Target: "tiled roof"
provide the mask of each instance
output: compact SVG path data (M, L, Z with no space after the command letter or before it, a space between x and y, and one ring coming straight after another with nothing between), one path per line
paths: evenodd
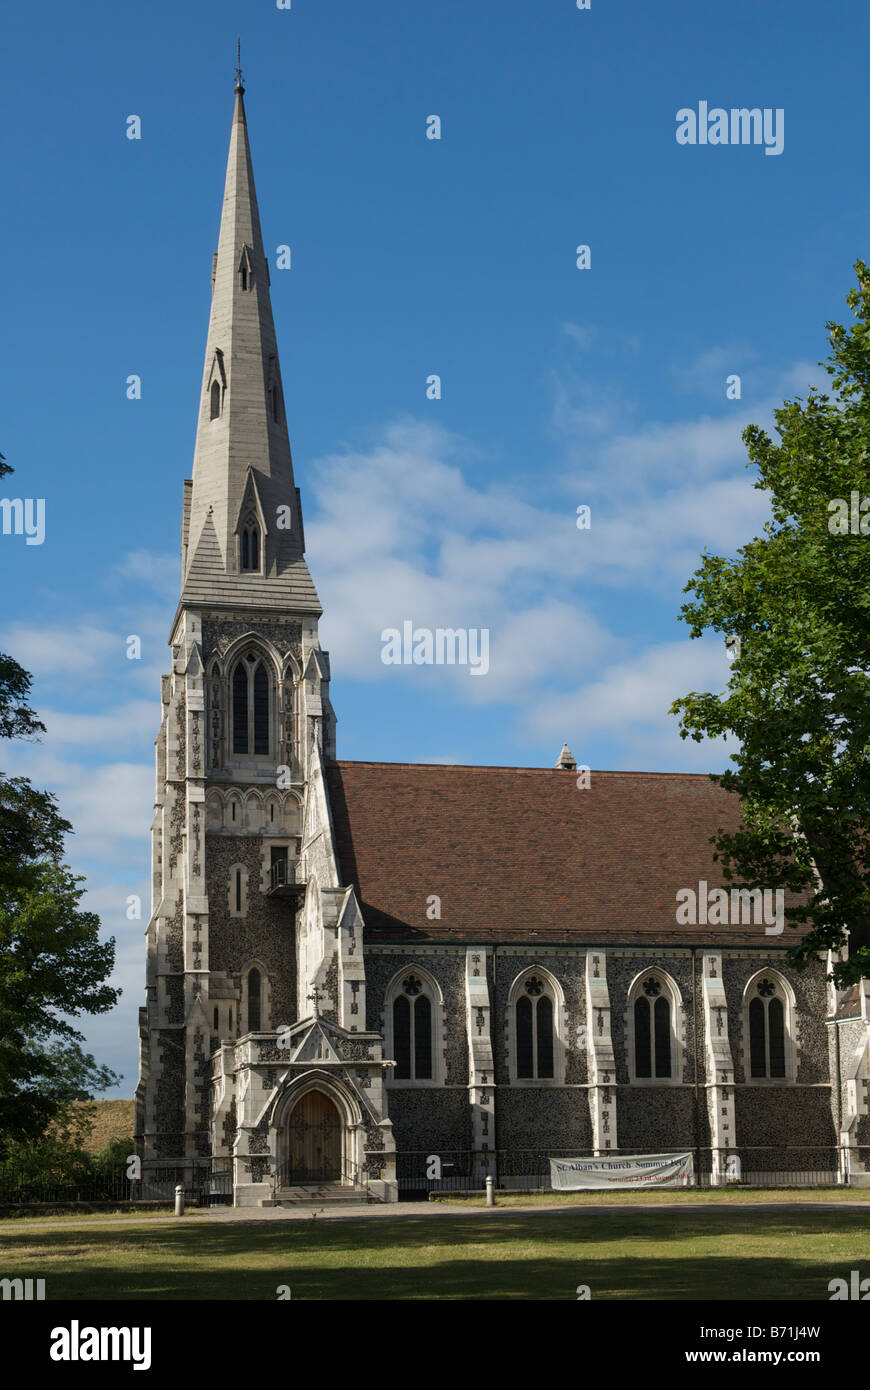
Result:
M362 906L368 941L403 940L673 945L787 945L792 932L766 936L763 925L687 926L676 923L678 889L726 886L708 840L720 828L737 826L736 800L703 775L592 771L589 789L578 789L576 774L564 770L371 763L340 761L328 764L327 775L343 880L354 884ZM431 895L440 898L440 921L426 918Z
M861 985L857 983L838 991L836 1011L834 1015L835 1019L840 1020L861 1017L862 1002L861 993Z
M221 555L212 520L208 516L182 586L181 605L198 607L246 607L254 609L304 611L319 615L322 610L306 561L301 555L291 561L284 561L280 573L228 573Z

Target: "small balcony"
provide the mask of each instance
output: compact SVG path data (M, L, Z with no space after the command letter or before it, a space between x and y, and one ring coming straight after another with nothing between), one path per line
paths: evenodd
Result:
M271 866L270 877L270 885L267 891L267 896L271 898L292 898L298 905L304 896L306 883L297 876L297 862L285 858L275 859Z

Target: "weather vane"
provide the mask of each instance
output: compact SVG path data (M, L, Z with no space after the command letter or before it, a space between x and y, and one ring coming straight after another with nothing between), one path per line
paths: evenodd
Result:
M237 64L236 71L237 79L236 90L244 92L242 77L240 53L240 37L237 40Z

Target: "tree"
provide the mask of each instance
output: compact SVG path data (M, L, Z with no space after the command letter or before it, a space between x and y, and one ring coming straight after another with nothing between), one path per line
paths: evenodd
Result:
M762 534L740 549L736 560L707 554L684 590L696 596L680 610L693 638L710 629L739 639L726 694L691 693L673 703L683 738L737 737L740 750L729 759L736 767L712 779L741 797L742 824L735 833L720 832L713 840L726 877L748 888L781 887L792 893L784 916L802 938L789 949L788 963L800 968L849 942L850 959L834 964L833 979L844 987L870 972L870 427L870 272L861 260L855 264L859 284L846 298L857 322L850 327L827 323L831 353L823 365L832 378L832 396L809 389L806 401L787 401L774 413L779 443L755 424L742 433L758 488L769 491L772 515Z
M104 1089L121 1079L79 1047L84 1038L69 1021L69 1017L107 1012L117 1001L120 992L105 983L114 965L114 940L100 943L98 916L79 910L83 883L63 862L63 843L72 826L59 815L55 797L34 788L28 778L7 778L0 772L0 1157L8 1144L38 1138L68 1101L89 1099L91 1091ZM0 652L0 738L31 739L45 729L28 704L31 676L10 657ZM0 454L0 476L11 471Z

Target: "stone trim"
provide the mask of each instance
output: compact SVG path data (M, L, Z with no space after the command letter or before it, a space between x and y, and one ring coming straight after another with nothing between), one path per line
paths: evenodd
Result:
M728 1030L728 1004L722 973L722 957L718 952L706 951L701 954L703 984L704 1035L708 1078L705 1086L712 1155L712 1183L717 1185L730 1176L726 1165L723 1169L721 1150L735 1144L736 1132L734 1069Z
M465 984L466 988L466 1027L469 1055L469 1070L468 1097L471 1112L472 1146L475 1151L496 1149L495 1090L495 1077L492 1038L492 1014L487 975L489 952L484 948L469 947L466 952Z
M616 1091L616 1068L611 1029L611 1008L606 973L607 958L605 951L589 951L586 957L585 984L586 1010L586 1049L589 1078L589 1103L594 1151L597 1155L618 1146Z

